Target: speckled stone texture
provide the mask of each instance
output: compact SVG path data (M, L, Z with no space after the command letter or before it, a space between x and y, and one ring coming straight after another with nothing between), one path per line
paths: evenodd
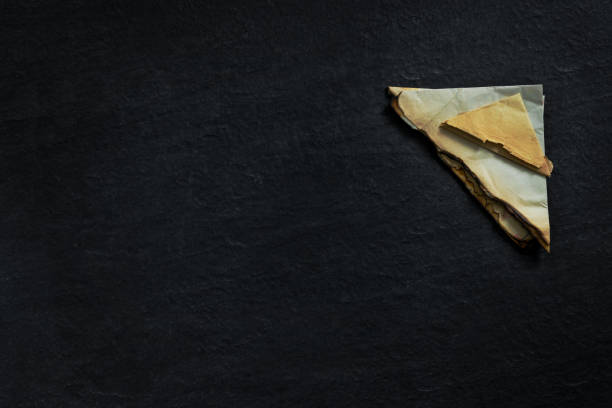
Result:
M612 10L609 2L450 2L362 1L340 2L124 2L88 1L4 2L0 14L0 224L0 407L374 407L609 407L612 396L612 210L611 120ZM546 151L556 166L549 184L552 251L517 249L437 157L425 137L409 129L388 106L386 85L445 87L520 84L543 83L546 96Z

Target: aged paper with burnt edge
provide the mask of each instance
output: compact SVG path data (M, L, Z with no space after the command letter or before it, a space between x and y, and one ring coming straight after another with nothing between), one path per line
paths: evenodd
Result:
M455 175L462 180L468 190L472 193L516 244L524 247L535 238L546 250L550 252L550 236L547 209L545 223L537 226L506 200L491 193L477 176L463 160L449 151L445 151L428 132L438 132L435 128L424 126L432 123L426 123L415 124L411 119L402 109L398 101L403 92L411 93L421 90L417 88L388 87L388 91L393 98L391 104L394 109L408 125L425 134L436 146L438 154L445 164L449 166ZM514 87L487 87L494 90ZM466 88L456 88L439 91L446 91L461 90ZM432 118L426 117L426 121L433 122ZM486 88L471 88L473 90ZM541 134L542 142L543 144L543 134ZM541 97L543 106L543 94ZM546 193L544 188L544 196Z

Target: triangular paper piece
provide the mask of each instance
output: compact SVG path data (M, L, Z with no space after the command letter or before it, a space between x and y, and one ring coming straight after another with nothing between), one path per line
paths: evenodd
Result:
M538 142L544 153L543 112L543 102L542 87L538 85L522 86L437 89L423 89L390 87L389 92L393 97L392 106L407 124L427 135L435 145L441 158L460 179L510 237L518 244L523 247L535 238L548 252L550 249L550 234L546 185L546 177L488 150L441 126L441 123L463 112L473 110L512 95L520 93Z
M460 135L492 151L549 177L552 170L552 164L545 156L539 144L528 116L527 111L520 93L513 95L476 109L462 113L443 122L441 126L446 126Z

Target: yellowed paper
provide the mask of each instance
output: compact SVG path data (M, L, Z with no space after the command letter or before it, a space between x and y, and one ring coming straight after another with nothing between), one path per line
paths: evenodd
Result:
M549 176L552 170L552 164L545 156L540 146L530 121L520 93L513 95L476 109L461 113L443 122L441 126L446 126L457 134L477 143L490 150L540 173Z
M442 159L464 183L515 242L522 246L535 238L546 250L550 250L550 234L546 185L546 177L503 157L440 126L441 123L461 113L481 107L507 97L520 93L538 142L544 153L543 112L543 97L541 85L521 86L436 89L409 89L397 87L390 87L388 92L393 96L392 105L406 123L426 134L436 146Z

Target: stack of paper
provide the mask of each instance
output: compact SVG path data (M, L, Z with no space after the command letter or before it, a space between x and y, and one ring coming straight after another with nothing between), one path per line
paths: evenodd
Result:
M389 87L389 92L393 97L392 106L407 124L425 134L434 143L441 158L460 179L511 238L523 248L534 239L550 252L550 233L546 181L554 166L545 155L543 120L543 110L544 98L541 85L493 87L432 89Z

